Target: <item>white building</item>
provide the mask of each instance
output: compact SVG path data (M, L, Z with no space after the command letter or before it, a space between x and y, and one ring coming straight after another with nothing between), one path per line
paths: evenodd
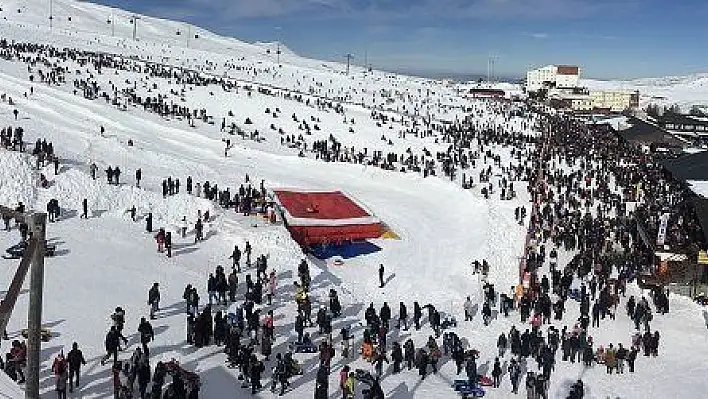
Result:
M578 83L580 75L580 68L577 66L563 65L550 65L533 70L527 72L526 86L527 92L535 92L542 88L573 88L578 87Z

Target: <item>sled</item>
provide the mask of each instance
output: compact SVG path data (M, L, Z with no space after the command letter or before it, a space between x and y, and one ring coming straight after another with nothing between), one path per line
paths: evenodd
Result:
M2 256L5 259L21 259L24 255L24 253L28 245L28 242L21 242L10 247L6 251L7 255ZM56 250L56 246L51 244L45 244L45 256L50 257L54 257Z
M482 397L486 394L483 388L475 386L470 386L468 380L456 379L453 385L453 389L457 392L464 398L473 397Z
M50 330L46 328L41 328L40 333L40 337L42 342L48 342L51 338L52 335ZM28 329L24 329L20 331L23 338L27 339L29 334Z

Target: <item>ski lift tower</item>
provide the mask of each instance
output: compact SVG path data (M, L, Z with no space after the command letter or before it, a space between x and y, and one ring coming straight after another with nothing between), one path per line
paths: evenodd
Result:
M354 57L351 53L347 53L345 56L347 60L347 68L346 73L348 77L350 73L350 67L351 61Z
M130 23L133 24L133 40L136 40L137 38L137 21L141 19L141 17L135 14L133 14L130 20Z
M40 370L41 332L43 297L44 263L46 241L46 213L20 213L0 205L0 215L9 216L18 222L27 223L31 235L17 271L4 298L0 303L0 333L5 331L28 271L31 269L27 337L27 371L25 393L25 399L40 399L39 374Z

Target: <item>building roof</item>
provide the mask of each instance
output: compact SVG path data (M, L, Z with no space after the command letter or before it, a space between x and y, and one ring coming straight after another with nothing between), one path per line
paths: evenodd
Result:
M661 124L671 124L694 125L699 125L708 126L708 121L695 118L685 115L673 113L665 113L657 120Z
M317 225L328 226L379 223L380 221L362 204L340 191L298 190L279 190L274 190L276 202L282 207L287 222L292 225L311 226Z
M469 90L469 94L478 95L504 96L505 96L505 91L500 89L486 88L472 88L470 89Z
M577 66L563 65L558 65L557 68L557 72L555 72L559 75L579 75L579 67Z
M704 181L708 180L708 152L702 152L694 154L688 155L675 159L663 161L664 167L677 179L683 181L691 180L698 181Z
M618 131L618 134L626 140L631 142L648 144L652 143L675 147L683 147L686 143L657 126L648 123L637 118L631 117L628 121L631 126L626 129Z

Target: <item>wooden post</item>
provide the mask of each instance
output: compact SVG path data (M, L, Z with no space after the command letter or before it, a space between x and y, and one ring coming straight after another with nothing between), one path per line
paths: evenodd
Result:
M45 251L46 225L46 213L36 213L31 215L31 223L32 235L36 245L36 249L34 252L31 266L30 289L28 320L27 363L27 374L25 396L26 399L40 399L40 393L39 379L40 369L41 335L43 294L44 264Z

